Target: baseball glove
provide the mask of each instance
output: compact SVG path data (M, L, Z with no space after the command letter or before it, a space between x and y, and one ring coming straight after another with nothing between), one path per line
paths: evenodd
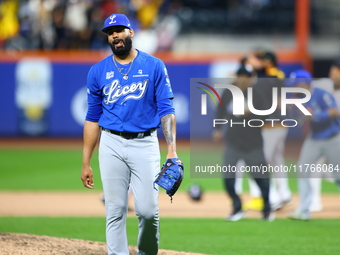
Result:
M165 189L167 194L170 196L172 203L172 196L175 194L179 187L184 177L184 166L180 159L176 158L170 158L164 163L162 168L160 172L157 174L156 179L154 183Z

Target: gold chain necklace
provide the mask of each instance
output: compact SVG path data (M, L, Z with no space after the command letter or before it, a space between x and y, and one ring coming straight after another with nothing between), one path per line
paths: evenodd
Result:
M128 75L131 69L135 59L135 56L133 59L131 63L130 62L130 66L126 74L125 74L121 71L125 68L118 68L118 66L114 57L113 55L113 58L114 64L119 72L123 77L124 80L127 80L128 79Z

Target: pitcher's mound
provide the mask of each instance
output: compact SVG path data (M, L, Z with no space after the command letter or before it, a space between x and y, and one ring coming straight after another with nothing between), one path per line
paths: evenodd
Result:
M19 255L23 254L28 255L107 255L107 251L106 244L102 242L98 242L74 239L52 237L27 234L9 233L0 233L0 255ZM159 250L159 255L200 255L196 254L176 251L164 250ZM131 245L129 248L130 255L135 255L137 248Z

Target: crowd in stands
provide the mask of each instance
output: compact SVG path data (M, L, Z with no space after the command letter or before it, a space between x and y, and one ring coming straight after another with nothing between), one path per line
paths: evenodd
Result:
M40 50L67 49L104 49L108 47L106 35L100 31L106 18L113 13L123 13L128 16L136 33L148 31L146 36L141 33L141 40L149 37L154 39L156 46L154 50L168 50L178 29L178 21L171 19L171 13L180 5L180 1L158 0L19 0L0 0L0 49L11 50L25 50L29 49ZM175 32L167 33L167 28ZM158 40L159 36L163 40ZM147 36L151 34L156 36ZM164 42L159 44L158 41Z
M0 0L0 49L10 50L17 50L38 49L42 50L63 49L107 49L106 37L100 30L106 17L113 13L122 13L128 16L137 36L134 40L139 48L149 53L172 49L176 36L193 33L232 34L250 34L265 35L276 34L293 35L295 18L295 0L228 0L224 1L218 0L86 0ZM329 34L339 34L339 20L333 17L338 17L339 8L328 4L329 0L322 5L321 1L311 1L311 33L316 35ZM145 50L138 45L147 46Z

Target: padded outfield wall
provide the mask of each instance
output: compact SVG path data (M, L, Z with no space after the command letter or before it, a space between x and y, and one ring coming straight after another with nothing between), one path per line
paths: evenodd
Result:
M104 58L110 52L61 52L0 52L0 137L30 136L59 137L81 137L84 117L86 112L86 82L87 74L91 65ZM190 78L217 78L232 77L238 65L241 54L228 54L206 55L192 54L188 56L181 54L160 54L156 55L166 63L175 95L174 104L177 112L178 138L190 138L189 102ZM297 57L284 55L279 67L288 75L291 71L303 67L303 62ZM300 130L293 130L290 135L298 134ZM202 129L210 128L210 125L202 125ZM210 134L206 129L201 134Z

